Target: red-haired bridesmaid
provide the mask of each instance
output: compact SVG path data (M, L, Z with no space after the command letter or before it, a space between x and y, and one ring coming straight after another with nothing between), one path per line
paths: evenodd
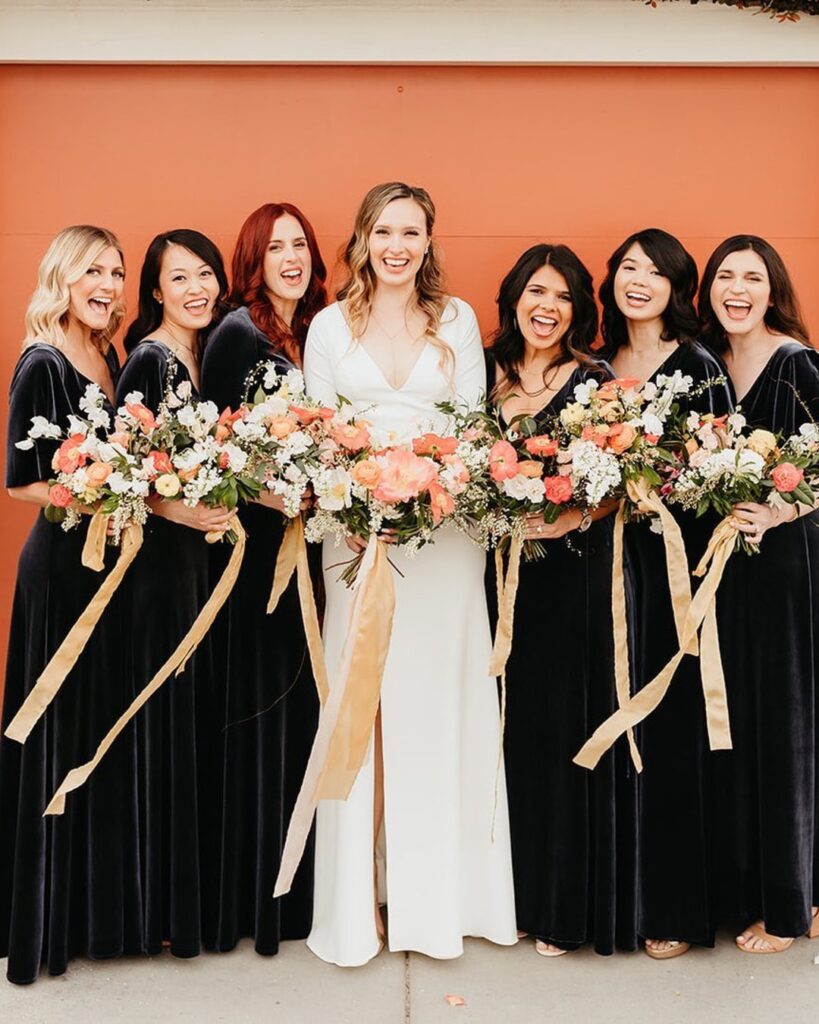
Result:
M285 525L280 496L268 494L240 513L249 538L240 576L216 627L217 670L226 686L223 752L221 911L215 949L231 950L242 937L254 937L257 953L276 954L280 939L305 938L312 918L312 856L306 856L290 893L281 899L272 898L285 832L302 779L316 726L318 705L294 582L282 598L274 615L265 614L276 560ZM234 253L231 302L236 306L211 333L202 362L201 395L223 406L237 407L245 395L248 379L261 362L273 360L282 371L298 366L311 317L326 304L325 269L311 224L294 205L267 203L252 213L242 226Z

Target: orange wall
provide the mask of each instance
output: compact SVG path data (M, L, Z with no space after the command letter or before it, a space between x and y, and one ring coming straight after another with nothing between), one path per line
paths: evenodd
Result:
M766 236L780 248L794 275L814 335L819 335L819 71L814 69L191 67L0 66L0 278L3 282L0 358L3 404L39 259L53 233L69 223L94 222L111 227L122 238L129 267L128 298L133 309L140 259L152 234L175 226L195 227L214 237L227 257L245 215L264 201L286 199L299 204L313 221L329 264L348 233L356 203L371 184L396 177L427 186L439 207L439 230L453 289L475 306L485 332L491 329L496 284L520 251L536 240L559 240L574 246L599 281L606 256L629 231L655 223L681 236L700 263L725 235L745 230ZM1 495L2 543L0 554L0 647L4 647L17 553L34 514Z

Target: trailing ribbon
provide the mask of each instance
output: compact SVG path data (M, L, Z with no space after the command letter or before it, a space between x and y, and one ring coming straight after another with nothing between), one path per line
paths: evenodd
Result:
M705 577L692 599L685 617L678 651L658 675L604 722L598 728L573 759L581 767L594 768L602 756L628 729L643 720L658 707L669 687L675 673L699 629L703 625L701 668L710 749L732 749L724 679L719 653L715 606L715 598L727 562L734 550L737 528L730 516L718 523L694 575Z
M511 652L513 637L515 604L519 580L520 565L523 541L519 536L512 536L509 549L508 565L504 574L503 557L500 548L496 548L495 557L497 593L498 597L498 619L494 644L488 672L489 676L504 676L506 664Z
M628 631L623 558L625 512L625 500L621 500L616 513L613 532L612 587L612 618L614 649L615 690L619 709L623 708L630 700L630 671L628 641ZM643 769L642 759L632 729L628 727L627 734L630 753L635 769L639 774Z
M235 533L237 538L227 565L209 598L176 649L111 728L99 745L92 759L68 772L46 808L44 815L60 815L64 812L66 795L82 786L92 774L123 729L173 672L178 676L183 672L188 661L209 629L236 582L244 554L246 539L246 533L236 515L229 522L227 528ZM205 535L208 542L215 542L222 533L210 533Z
M317 803L323 799L347 799L369 749L380 697L384 669L389 649L395 604L395 591L385 543L373 535L369 541L355 583L349 626L342 654L338 684L332 687L320 713L318 728L289 825L273 896L278 897L289 892L309 834Z
M142 526L133 524L123 529L119 554L116 562L96 593L55 652L6 730L6 737L24 744L32 729L54 699L84 649L98 622L142 544L143 536ZM101 513L95 513L90 520L82 554L82 565L99 573L104 567L104 563L108 516Z
M272 589L266 610L269 615L275 610L281 597L286 590L294 572L296 572L302 617L313 673L321 705L326 704L329 692L329 683L310 573L302 517L298 516L290 521L286 527L277 558Z

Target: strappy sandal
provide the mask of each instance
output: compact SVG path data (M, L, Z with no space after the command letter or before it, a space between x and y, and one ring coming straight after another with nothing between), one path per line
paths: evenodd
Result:
M690 943L677 940L664 940L672 944L666 950L659 950L651 948L646 942L644 949L645 953L651 958L657 960L666 960L675 958L683 955L691 949Z
M543 942L542 940L536 939L535 942L535 950L538 955L548 958L554 958L567 954L568 950L555 948L551 949L547 948L548 944Z
M758 921L748 927L743 934L748 933L750 937L757 938L767 942L771 948L748 948L746 943L741 943L738 936L735 940L737 946L742 952L750 954L771 954L783 952L790 948L794 941L794 937L779 937L766 932L763 921ZM806 935L810 939L819 937L819 910L813 912L811 925Z

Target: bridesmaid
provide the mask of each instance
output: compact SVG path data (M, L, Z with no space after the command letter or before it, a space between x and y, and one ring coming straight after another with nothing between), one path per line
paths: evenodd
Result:
M63 816L43 818L44 806L66 771L90 757L98 741L132 697L124 669L124 623L116 596L50 708L36 725L24 747L5 738L0 741L0 957L8 956L7 977L16 984L36 981L42 964L54 975L62 974L72 956L104 958L143 951L134 732L128 730L85 788L69 799ZM26 315L26 339L11 382L6 481L10 497L41 508L47 505L52 456L58 443L42 440L26 451L15 446L26 437L33 416L41 416L65 428L70 415L84 416L80 404L88 385L95 384L105 395L105 409L112 418L118 360L111 339L123 317L124 261L120 244L110 231L90 226L64 228L53 240L40 264L38 282ZM20 555L12 615L2 721L4 731L43 669L97 590L114 560L113 550L106 555L106 569L98 574L80 565L87 522L67 533L39 513Z
M691 944L714 945L713 888L713 785L698 658L686 655L662 704L640 727L640 745L645 769L640 779L640 869L638 933L645 938L645 952L654 959L667 959L686 953ZM694 304L698 275L694 260L674 236L651 227L629 236L612 254L600 293L605 354L619 376L649 381L678 371L691 377L694 385L725 376L715 356L696 341L699 327ZM645 519L626 524L625 546L634 575L633 679L636 690L648 684L678 650L662 539ZM697 564L719 519L680 512L677 516L691 569ZM713 385L690 403L698 410L726 414L731 404L726 383Z
M718 596L718 617L734 747L732 754L720 755L717 791L720 801L719 886L727 919L751 922L735 941L747 953L775 953L787 949L799 935L819 936L819 846L817 842L816 647L818 631L819 513L802 506L746 503L735 507L734 514L745 537L760 546L758 556L733 555ZM738 235L723 241L708 259L698 299L707 342L723 357L737 401L750 426L789 435L819 416L819 355L811 348L789 275L777 251L767 242L753 235Z
M166 939L174 956L191 957L212 940L218 917L218 822L212 809L221 780L218 768L219 712L209 640L207 636L181 676L171 676L138 719L141 837L145 945L149 954L159 954ZM180 229L158 235L149 245L141 271L138 314L125 336L126 359L117 388L117 405L123 404L129 392L141 392L145 404L156 413L169 385L186 384L194 398L198 395L201 341L229 288L220 252L210 240L196 231ZM130 634L138 640L130 645L129 669L131 686L137 693L153 676L177 647L209 596L209 549L202 532L222 530L230 514L223 509L190 508L177 499L152 502L153 513L145 527L143 546L126 579L130 601Z
M291 893L279 900L271 899L286 830L307 762L317 722L318 706L294 580L272 617L265 613L285 524L280 496L269 494L242 510L241 517L248 533L246 553L238 581L215 627L215 641L223 655L215 668L226 687L219 769L224 781L221 811L220 922L212 947L230 951L242 937L253 936L257 953L271 955L277 953L280 940L306 937L312 917L312 857L306 856ZM284 371L300 364L307 328L314 314L324 306L326 271L311 224L294 205L267 203L252 213L241 228L233 259L232 301L236 306L211 333L202 363L202 394L220 407L237 407L245 395L246 381L261 361L272 360Z
M515 640L507 666L508 698L505 749L517 918L520 934L535 936L535 951L546 958L560 956L590 941L598 953L611 954L616 946L634 950L635 787L624 743L608 753L593 775L574 765L571 759L590 732L614 710L613 639L611 625L612 525L608 507L587 515L574 508L563 512L554 524L546 524L541 516L531 516L526 538L543 542L548 554L541 560L521 563L515 618ZM505 423L522 414L534 417L546 432L549 419L574 399L574 387L588 380L604 381L612 376L608 365L588 355L599 326L591 275L567 246L539 244L524 252L502 282L498 297L499 323L489 355L490 399Z

